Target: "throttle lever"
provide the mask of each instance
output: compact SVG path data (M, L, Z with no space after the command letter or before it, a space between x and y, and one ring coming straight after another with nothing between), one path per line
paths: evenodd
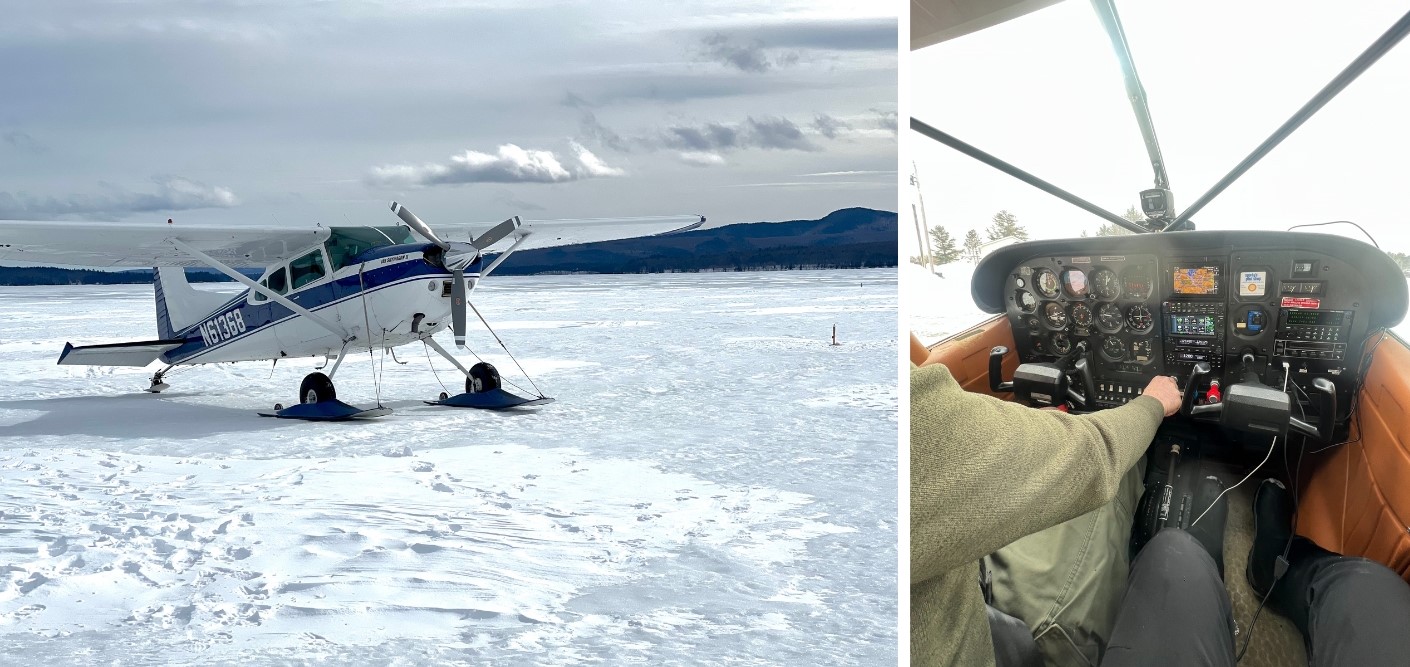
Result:
M1219 403L1208 405L1195 405L1198 394L1198 387L1201 378L1212 373L1211 366L1206 362L1197 362L1192 369L1183 391L1180 413L1187 417L1203 414L1217 414L1223 411L1224 403Z

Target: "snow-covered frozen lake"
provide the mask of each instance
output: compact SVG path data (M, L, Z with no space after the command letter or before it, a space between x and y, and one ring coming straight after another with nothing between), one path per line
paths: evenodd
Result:
M418 345L374 364L366 352L345 362L336 377L339 398L363 407L375 403L374 372L380 367L382 401L397 412L377 421L325 424L259 418L254 411L291 401L314 360L195 367L168 375L171 388L161 395L142 393L152 370L56 366L62 346L154 338L150 286L0 287L0 650L6 664L794 664L873 665L897 661L897 271L858 271L497 278L482 283L473 300L554 404L515 415L422 405L442 390ZM472 317L470 346L521 385L513 365ZM438 375L454 393L464 380L435 356ZM835 322L841 346L828 345Z

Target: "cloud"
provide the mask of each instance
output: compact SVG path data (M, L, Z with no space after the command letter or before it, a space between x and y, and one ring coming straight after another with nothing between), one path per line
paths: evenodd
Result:
M783 117L767 117L757 118L750 116L740 125L734 126L716 122L710 122L696 126L680 125L667 127L658 139L659 144L666 148L688 152L713 152L755 148L781 150L817 151L821 149L810 141L797 124Z
M821 149L809 141L797 125L785 118L779 117L766 117L760 120L749 117L746 122L750 130L750 135L754 143L764 149L816 151Z
M897 110L885 110L873 108L871 111L876 114L875 123L876 128L889 131L893 135L898 133L898 114Z
M608 166L598 157L585 147L576 142L570 141L571 146L581 167L579 173L585 177L615 177L625 175L625 170Z
M239 204L239 199L227 188L209 185L181 177L160 176L152 178L158 189L152 193L134 192L119 188L110 188L110 193L99 195L70 195L62 197L36 197L23 192L15 194L0 191L0 219L23 219L124 217L139 213L174 211L208 208L230 208Z
M580 120L580 130L584 135L613 150L625 153L631 151L627 141L614 131L601 124L593 113L588 111L583 111Z
M13 130L0 134L0 143L4 148L18 152L35 154L45 152L47 147L27 133L19 130Z
M689 165L698 167L721 166L726 163L724 158L719 153L696 151L686 151L678 154L679 161Z
M587 149L576 142L570 142L578 163L565 166L551 150L527 150L514 144L502 144L494 155L467 149L462 154L450 156L447 162L416 165L389 165L373 167L368 179L373 185L412 185L423 186L480 183L557 183L597 177L621 176L625 172L608 166Z
M707 61L716 62L748 73L763 73L781 66L796 64L800 58L796 52L784 52L771 55L766 49L763 41L757 39L741 43L722 33L715 33L701 38L700 58Z
M795 48L837 51L881 51L894 52L897 48L897 20L894 16L885 18L792 20L758 25L743 25L732 27L731 32L777 48Z
M673 126L666 128L662 141L667 147L692 151L709 151L723 149L732 149L741 147L741 139L739 130L717 122L710 122L700 126Z
M813 126L820 134L829 139L836 138L841 131L852 128L849 124L827 114L820 113L816 114L813 122Z

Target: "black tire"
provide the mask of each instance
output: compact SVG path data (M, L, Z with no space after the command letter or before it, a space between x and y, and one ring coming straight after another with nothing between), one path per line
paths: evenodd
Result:
M332 380L322 373L316 372L308 375L303 379L299 391L299 403L317 403L336 399L336 394Z
M466 382L466 393L482 393L501 388L501 379L497 370L493 365L486 362L479 362L471 367Z

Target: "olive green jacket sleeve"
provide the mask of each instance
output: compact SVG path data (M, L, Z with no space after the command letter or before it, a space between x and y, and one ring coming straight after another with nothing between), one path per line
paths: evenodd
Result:
M1157 399L1143 395L1121 407L1081 416L1050 410L1038 410L985 395L964 392L943 364L911 369L910 458L911 583L917 584L974 561L1018 539L1091 511L1114 497L1124 473L1140 459L1163 418L1163 407Z

